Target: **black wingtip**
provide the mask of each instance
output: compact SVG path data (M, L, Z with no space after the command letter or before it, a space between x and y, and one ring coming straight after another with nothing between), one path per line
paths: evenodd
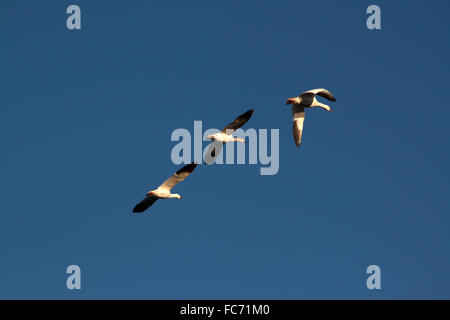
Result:
M197 165L198 164L193 162L191 163L187 165L186 165L177 171L176 174L180 174L184 172L188 172L189 174L193 172L192 171L196 168Z
M239 116L237 119L245 119L245 123L246 122L252 117L254 110L255 109L249 109L249 110Z
M132 212L135 213L141 213L145 211L151 204L149 206L149 200L151 200L147 197L139 203L133 208ZM152 201L151 203L153 203Z
M333 95L335 94L330 93L330 95L329 99L331 102L335 102L336 100L335 96Z
M132 213L142 213L144 210L141 209L139 205L137 205L133 208Z
M158 198L153 196L148 196L145 198L134 207L132 211L134 213L141 213L148 209Z

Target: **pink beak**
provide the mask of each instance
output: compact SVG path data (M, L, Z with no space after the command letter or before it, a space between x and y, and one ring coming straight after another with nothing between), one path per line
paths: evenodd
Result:
M294 99L296 98L289 98L285 103L286 105L293 104L294 104Z

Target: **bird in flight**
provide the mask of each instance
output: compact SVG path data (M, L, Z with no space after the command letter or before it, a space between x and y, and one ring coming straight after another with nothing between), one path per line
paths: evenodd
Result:
M183 198L178 193L172 194L170 190L177 184L182 181L191 174L198 164L192 163L185 166L179 170L174 174L162 183L157 189L148 191L146 197L134 207L133 212L135 213L139 213L143 212L151 206L156 200L161 199L175 198L179 199Z
M238 142L245 143L244 139L232 136L235 130L242 127L251 117L254 111L253 109L250 109L236 118L236 119L225 127L221 132L214 134L208 136L207 139L214 141L211 143L206 156L205 162L208 164L213 162L215 157L219 154L221 150L224 143L229 142Z
M301 94L297 97L292 97L287 100L285 104L287 105L292 104L291 110L293 118L293 132L294 140L297 146L300 147L302 136L303 126L305 115L305 108L315 107L319 107L332 113L331 107L318 101L315 95L323 97L332 102L337 101L332 93L325 89L314 89L305 92Z

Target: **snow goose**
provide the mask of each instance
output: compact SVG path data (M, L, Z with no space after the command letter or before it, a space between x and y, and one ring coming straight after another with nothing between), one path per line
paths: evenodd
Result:
M229 142L234 142L234 141L238 142L245 143L245 140L241 138L233 137L234 130L242 127L251 117L254 111L253 109L250 109L236 118L236 119L225 127L221 132L214 134L208 136L207 138L214 141L211 143L206 156L205 162L208 164L213 163L214 159L220 152L224 143Z
M134 207L133 212L136 213L144 212L147 209L157 200L161 198L164 199L170 198L174 198L181 199L180 194L172 194L170 191L175 185L182 181L192 173L198 164L192 163L185 166L179 170L174 174L162 183L157 189L153 190L147 192L147 196L140 202Z
M301 142L305 113L304 109L312 107L320 107L328 111L332 112L331 107L318 101L316 98L316 95L323 97L332 102L337 101L332 93L325 89L314 89L305 92L301 94L297 97L292 97L287 100L285 104L287 105L292 104L291 110L293 118L293 134L295 142L298 148Z

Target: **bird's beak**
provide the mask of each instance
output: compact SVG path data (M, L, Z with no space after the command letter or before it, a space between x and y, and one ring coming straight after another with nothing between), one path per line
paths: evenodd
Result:
M289 98L285 103L285 105L293 104L293 98Z
M181 199L184 197L180 196L180 200Z

